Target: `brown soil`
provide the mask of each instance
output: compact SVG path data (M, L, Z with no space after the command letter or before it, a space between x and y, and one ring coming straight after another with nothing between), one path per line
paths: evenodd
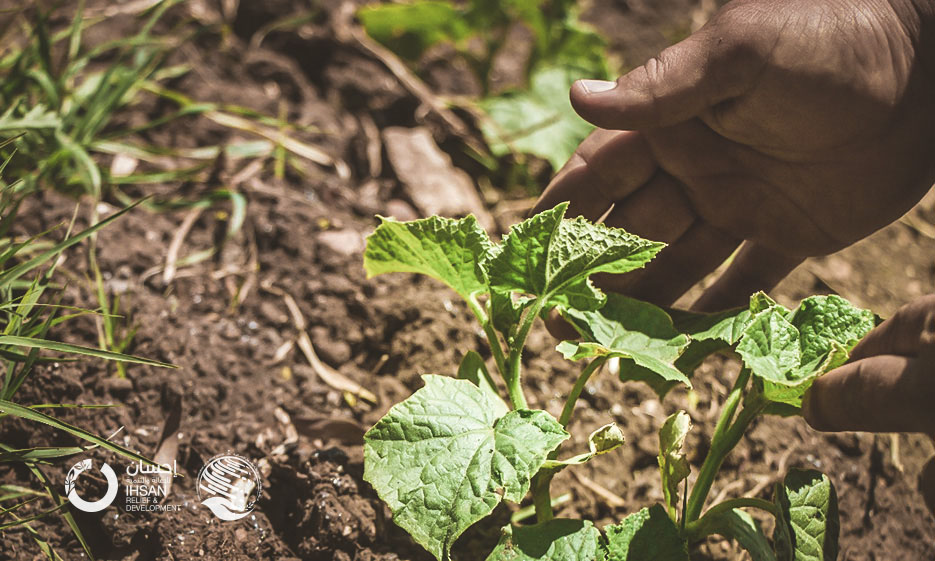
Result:
M109 292L120 293L131 324L140 327L129 352L179 365L178 371L130 365L127 383L115 379L113 366L91 361L44 366L17 397L22 402L115 403L120 408L63 412L63 419L105 435L123 426L118 442L153 455L170 412L181 409L181 439L176 461L185 478L175 481L168 502L183 505L173 513L73 512L98 559L197 559L427 560L431 557L399 530L362 475L361 431L420 386L419 373L452 373L465 350L485 352L483 340L457 297L436 283L416 276L394 275L365 280L361 265L362 237L375 226L374 214L417 214L383 155L373 159L374 127L428 126L443 148L457 140L434 115L427 114L380 62L334 35L337 7L328 3L300 30L270 32L260 46L246 47L250 36L268 22L300 8L284 0L268 3L241 1L237 14L227 14L236 35L207 34L177 50L174 62L187 62L195 69L172 86L198 99L234 103L319 128L303 137L351 166L351 177L343 180L332 169L310 165L304 177L291 171L279 181L268 166L235 186L248 200L246 223L238 235L222 243L230 209L220 203L197 218L181 246L181 256L220 244L213 259L181 268L167 285L161 280L169 246L190 211L135 211L98 236L98 256ZM815 433L800 419L762 418L728 460L711 496L771 495L772 486L790 466L813 467L829 473L841 498L841 560L935 560L935 522L916 493L915 477L933 447L921 438ZM715 356L697 373L694 393L675 391L662 404L648 389L600 375L588 387L570 430L579 449L592 429L615 420L629 439L624 449L576 470L623 501L617 508L567 471L555 478L555 494L572 493L558 515L590 518L603 526L661 498L655 455L657 430L665 416L680 407L690 412L695 426L687 446L696 472L738 364ZM897 223L849 250L802 266L775 291L788 304L810 293L834 291L885 315L916 296L935 291L935 241L904 223ZM612 43L630 65L692 28L691 15L711 2L601 2L589 16L604 23L605 34L620 28L642 30L635 38ZM264 476L263 495L252 515L238 522L221 522L198 504L193 482L205 460L228 450L255 459ZM554 342L539 325L532 336L525 362L531 405L557 413L574 380L575 369L553 350ZM320 359L378 396L377 404L349 398L318 378L294 342L298 333L286 301L293 297ZM150 136L151 142L188 146L231 141L249 136L196 120L166 126ZM21 231L39 232L70 218L75 201L48 192L22 211ZM73 444L74 440L40 426L3 418L0 440L15 447ZM87 247L72 249L61 269L70 275L66 302L87 307L97 306L87 269ZM455 549L459 560L483 559L510 512L501 506L493 517L469 531ZM223 160L207 183L142 189L131 194L181 195L190 200L232 180L245 162ZM55 515L33 525L67 559L80 559L82 550L61 518ZM3 533L0 559L41 559L34 541L23 530ZM532 203L495 192L484 194L501 231ZM94 318L78 318L57 333L70 341L97 344ZM745 559L730 543L712 541L697 550L698 559ZM2 464L1 482L34 486L26 469ZM144 122L164 109L158 102L137 106L127 121ZM70 464L67 460L42 468L60 489ZM165 22L182 23L191 8L183 4ZM123 465L110 455L95 451L86 454Z

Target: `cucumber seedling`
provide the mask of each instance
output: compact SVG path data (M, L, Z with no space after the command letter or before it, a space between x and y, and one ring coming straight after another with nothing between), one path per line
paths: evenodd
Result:
M579 218L564 220L565 202L514 226L500 244L493 243L471 215L459 220L435 217L404 223L385 218L368 240L363 262L369 276L392 272L421 273L442 281L463 298L485 332L496 368L507 391L505 401L479 354L466 353L455 377L424 375L425 386L394 407L365 435L365 478L393 511L394 521L439 560L450 559L452 545L467 528L490 514L503 500L519 503L531 492L537 524L505 527L487 560L688 560L689 546L715 533L734 539L758 561L826 561L837 558L837 499L829 478L815 471L791 470L776 489L774 500L734 498L704 509L709 490L724 460L756 417L763 414L795 415L800 411L802 396L817 376L845 362L850 349L875 325L875 316L836 296L812 296L791 311L758 292L746 308L710 315L667 310L620 295L605 295L588 280L595 273L622 274L645 266L665 245ZM549 485L553 475L621 446L624 437L613 423L590 434L588 453L559 459L576 402L590 377L610 358L620 358L620 378L648 383L661 397L679 383L691 387L690 374L709 353L734 347L744 365L722 409L707 456L690 491L686 488L690 467L680 449L692 423L682 410L669 417L661 428L659 461L664 503L643 509L600 531L588 520L554 519ZM522 352L536 318L555 308L582 335L579 340L561 342L557 349L569 360L586 362L557 419L546 411L529 409L522 382ZM754 518L741 508L760 508L777 519L771 544ZM686 500L679 501L683 481Z

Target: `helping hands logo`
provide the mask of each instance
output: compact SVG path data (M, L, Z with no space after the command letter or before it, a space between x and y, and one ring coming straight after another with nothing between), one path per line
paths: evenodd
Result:
M197 483L197 492L202 504L210 509L213 514L222 520L231 521L243 518L252 511L261 493L261 479L258 470L247 459L235 454L225 454L216 456L206 463L199 473ZM202 498L203 493L208 497Z

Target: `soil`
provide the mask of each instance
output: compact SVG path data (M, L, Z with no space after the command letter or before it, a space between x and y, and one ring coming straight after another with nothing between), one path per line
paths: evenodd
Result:
M134 211L97 236L97 255L109 293L120 294L124 325L138 328L128 352L178 365L177 371L130 364L125 381L117 378L112 364L84 360L42 366L17 396L20 403L110 403L120 407L56 412L62 419L103 435L118 432L118 443L154 455L173 412L181 414L176 462L184 477L175 481L166 502L181 505L175 513L127 513L113 508L94 514L71 510L98 560L190 559L431 560L399 527L362 477L361 434L393 405L420 387L419 373L452 373L464 351L485 353L483 339L456 296L437 283L416 276L392 275L367 280L361 267L363 237L375 227L375 213L410 218L419 214L380 148L381 128L426 126L444 149L459 139L371 54L339 34L340 5L324 1L308 23L281 31L266 24L305 8L298 2L186 3L171 9L161 27L228 24L234 33L207 32L179 46L169 63L187 62L194 69L171 86L199 100L238 104L308 126L301 138L348 164L350 175L309 163L276 179L272 163L245 172L246 160L220 160L205 182L150 186L126 193L195 201L221 186L238 190L248 201L244 225L234 236L224 239L232 209L221 201L208 210ZM824 470L834 481L841 503L841 560L935 560L935 522L916 491L916 475L932 451L931 441L911 436L815 433L800 419L763 418L728 459L711 496L771 496L773 485L791 465ZM731 357L712 357L696 372L694 392L676 390L661 403L649 389L600 375L588 386L570 429L575 439L568 451L583 450L590 430L615 420L629 441L621 450L579 468L561 473L552 484L557 495L571 493L557 515L593 519L601 527L660 499L655 434L667 414L684 407L695 423L687 447L696 473L738 365ZM834 291L885 316L920 294L935 292L935 240L918 227L899 221L850 249L803 265L776 289L775 296L787 304L810 294ZM630 66L687 32L716 7L714 2L689 0L658 1L598 1L586 15L603 27L620 59ZM231 451L253 459L263 475L262 495L252 515L238 522L221 522L199 504L194 484L201 466L214 455ZM554 342L540 324L533 333L525 361L531 405L558 414L576 371L554 351ZM155 130L145 140L162 145L193 146L233 142L251 137L192 117ZM22 210L19 231L37 233L72 218L75 200L46 191ZM60 269L68 275L65 303L86 307L97 305L87 266L88 247L71 249ZM503 506L455 545L457 560L483 559L514 507ZM75 444L75 440L41 426L7 418L0 425L0 441L14 447ZM355 398L323 382L298 346L301 325L323 363L376 395L376 404ZM524 193L489 189L482 194L500 233L533 203ZM66 560L83 558L81 548L59 515L32 524ZM37 559L43 556L26 531L3 532L0 559ZM212 258L179 268L166 283L167 256L185 221L192 225L181 241L179 257L216 247ZM97 344L96 319L82 316L59 328L56 335L75 343ZM712 540L696 550L697 559L745 559L729 542ZM139 103L124 117L128 123L146 122L166 109L159 101ZM1 464L0 482L34 487L32 475L19 465ZM91 41L104 41L135 22L119 17ZM69 460L41 468L62 489ZM931 225L935 203L930 197L913 214ZM95 449L84 455L123 465L123 461ZM92 209L82 203L78 220L87 225ZM96 208L103 216L117 208L116 202ZM600 494L597 487L617 497L619 505ZM101 480L83 494L103 491Z

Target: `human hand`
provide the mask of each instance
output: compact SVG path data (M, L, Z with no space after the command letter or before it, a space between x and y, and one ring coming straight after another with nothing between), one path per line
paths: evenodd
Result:
M670 244L644 271L598 281L603 287L668 305L720 264L746 239L731 265L695 304L697 310L715 310L741 304L755 290L769 290L805 258L837 251L893 221L914 205L935 180L935 85L934 47L924 30L935 23L935 3L906 0L734 0L700 30L614 82L578 81L571 90L572 104L583 117L601 128L584 141L537 202L536 213L568 199L571 213L597 219L612 207L605 223Z
M849 362L817 379L806 395L802 410L803 416L813 428L823 431L919 432L935 437L935 321L935 294L919 299L903 307L892 317L870 332L853 350ZM920 477L920 487L929 509L935 514L935 458L929 461Z

